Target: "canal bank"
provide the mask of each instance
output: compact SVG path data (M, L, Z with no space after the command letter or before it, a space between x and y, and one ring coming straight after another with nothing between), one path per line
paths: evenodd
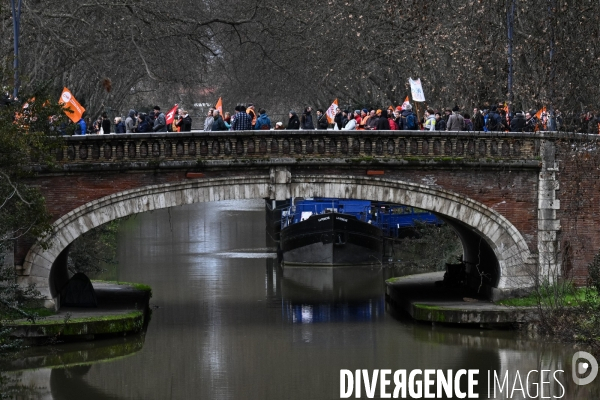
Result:
M150 316L149 301L152 295L150 287L138 284L111 282L92 282L98 306L94 308L82 307L62 307L56 314L41 318L32 323L24 319L13 321L3 326L12 330L11 337L22 339L28 344L39 345L55 344L60 342L83 341L139 333L147 326Z
M518 307L498 305L490 301L466 297L456 290L445 288L437 282L442 282L445 272L435 272L394 278L386 281L386 294L388 299L392 304L408 313L412 318L418 321L432 323L458 324L488 328L497 328L516 327L534 323L537 318L536 307Z

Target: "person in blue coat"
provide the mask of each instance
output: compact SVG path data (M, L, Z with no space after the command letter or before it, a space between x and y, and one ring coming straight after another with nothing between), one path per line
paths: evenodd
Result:
M255 126L255 130L270 130L271 128L271 121L267 114L265 109L260 109L259 112L259 116L257 119Z
M82 117L77 123L76 129L75 130L75 134L78 135L86 135L87 127L85 120Z

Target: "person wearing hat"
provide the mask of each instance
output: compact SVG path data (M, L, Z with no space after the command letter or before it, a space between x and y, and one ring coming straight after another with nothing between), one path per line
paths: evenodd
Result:
M361 120L361 110L354 110L353 116L355 121L356 121L357 129L360 124Z
M460 131L464 130L465 123L464 122L464 117L459 113L459 109L458 105L454 105L456 106L452 109L452 114L448 119L447 125L446 128L447 131Z
M360 121L358 125L358 129L360 130L364 130L367 124L370 117L369 114L368 109L365 108L360 111L360 117L361 117Z

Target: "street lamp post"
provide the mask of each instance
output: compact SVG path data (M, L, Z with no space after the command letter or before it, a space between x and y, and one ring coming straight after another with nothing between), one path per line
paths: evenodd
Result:
M19 45L20 23L22 0L16 0L18 1L17 5L15 0L11 0L11 7L13 23L14 45L14 81L13 98L16 99L18 98L18 92L20 84L18 71L19 65Z
M514 99L513 88L513 75L514 71L513 60L513 30L515 10L516 4L516 0L512 0L507 10L507 34L508 44L507 48L508 64L508 80L507 84L508 94L508 99L509 115L513 110L513 103Z

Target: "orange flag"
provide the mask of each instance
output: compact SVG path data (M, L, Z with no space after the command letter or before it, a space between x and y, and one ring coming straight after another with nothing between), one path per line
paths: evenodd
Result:
M75 123L76 123L81 119L82 115L85 111L85 108L80 105L80 104L74 97L71 93L68 88L64 87L63 91L58 102L64 105L63 107L68 110L70 110L73 112L66 112L67 116Z
M409 98L409 96L406 96L404 103L402 105L402 109L405 110L407 105L410 103Z
M176 105L167 113L166 118L166 123L167 125L172 124L175 114L176 113L178 108L178 104L174 104Z
M335 115L338 108L338 101L336 98L334 101L328 109L327 108L326 114L328 121L330 124L334 122Z
M545 106L537 112L536 115L535 115L538 120L541 119L542 115L542 113L545 113L546 112L546 108Z
M217 102L215 108L215 109L219 111L220 115L223 115L222 105L222 101L221 97L220 97Z

